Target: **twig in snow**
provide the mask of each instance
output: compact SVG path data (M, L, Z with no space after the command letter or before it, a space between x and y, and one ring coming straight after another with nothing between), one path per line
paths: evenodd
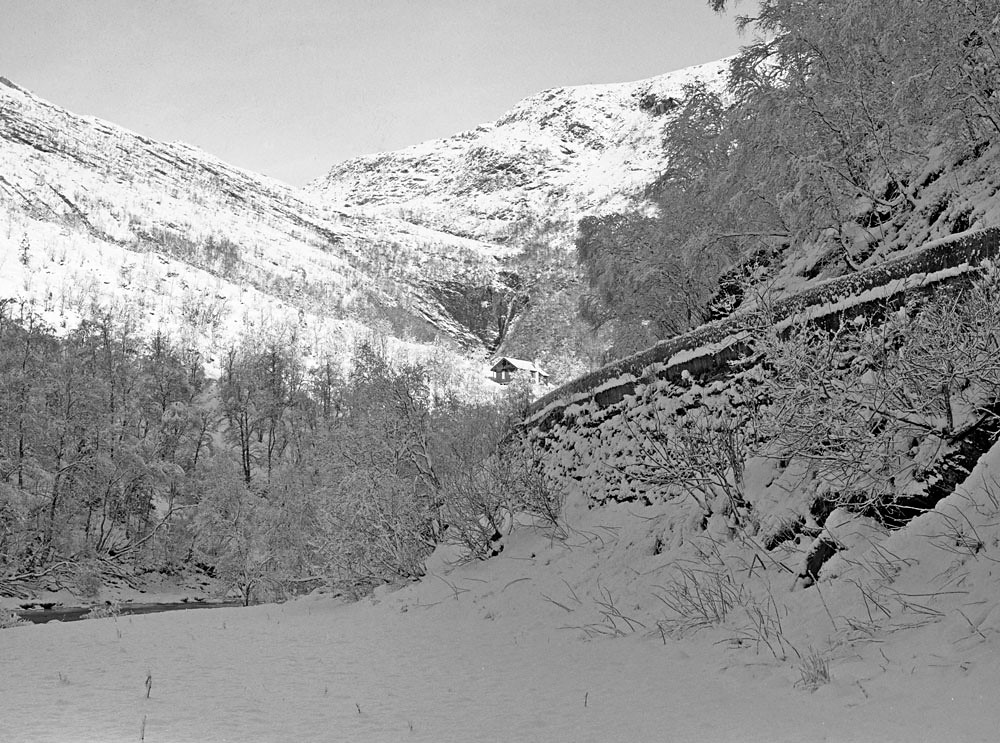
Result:
M529 577L523 577L521 578L515 579L507 583L501 590L501 592L505 591L510 586L523 581L529 581L532 579Z
M452 591L454 599L457 601L459 597L462 593L468 592L468 589L462 589L458 587L453 583L448 581L439 575L435 575L438 579L445 583Z
M969 625L972 630L981 637L985 640L987 639L985 635L968 617L959 609L955 609L966 621Z
M540 595L544 599L564 610L568 613L572 613L573 609L553 599L544 593Z
M836 623L832 614L826 602L822 592L820 588L818 580L815 584L817 592L820 597L821 601L828 616L835 632L838 630Z
M577 604L582 605L581 601L572 587L566 579L562 579L563 583L566 585L569 592L573 599Z

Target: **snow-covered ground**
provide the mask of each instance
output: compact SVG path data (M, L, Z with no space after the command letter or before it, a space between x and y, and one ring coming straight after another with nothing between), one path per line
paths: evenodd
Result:
M659 631L655 620L666 612L651 594L669 583L679 552L648 548L667 507L610 506L589 510L571 495L567 510L568 526L561 539L542 527L515 528L499 558L457 567L443 548L431 558L425 580L351 604L321 594L282 604L19 627L0 631L0 652L5 672L0 678L0 741L190 741L769 741L993 741L1000 726L1000 649L996 643L1000 612L993 574L1000 562L995 518L982 519L970 510L968 525L982 539L982 549L964 554L941 542L953 508L979 496L1000 464L1000 448L995 448L961 490L905 529L868 548L890 551L901 560L892 586L913 603L881 624L847 621L861 611L856 589L843 577L793 592L790 575L769 572L787 646L797 648L781 661L759 644L734 641L740 633L736 612L720 626L674 636ZM801 683L801 661L811 648L829 660L831 680L812 691ZM766 568L752 565L744 578L748 593L758 589ZM935 581L943 566L948 573L946 587Z
M11 629L0 634L6 671L1 681L0 739L11 741L138 741L144 720L146 741L483 741L993 741L1000 719L995 701L1000 675L996 652L934 666L912 660L908 648L886 647L887 669L871 668L861 659L846 659L834 668L835 681L814 693L794 688L795 672L747 653L727 651L702 643L669 643L643 636L583 641L574 633L500 616L490 619L467 593L455 598L440 581L436 591L402 592L373 603L343 606L327 600L298 601L286 605L176 613ZM152 679L150 697L144 696L147 673ZM471 575L457 585L472 588ZM428 598L444 602L426 608Z

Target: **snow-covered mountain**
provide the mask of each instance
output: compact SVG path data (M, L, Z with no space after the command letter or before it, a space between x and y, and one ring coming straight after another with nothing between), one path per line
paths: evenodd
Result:
M554 88L523 100L496 121L444 139L426 142L397 151L355 158L336 165L328 174L305 187L332 207L361 209L365 214L396 215L468 237L504 241L546 221L574 225L581 216L632 206L637 192L663 170L662 137L671 120L670 112L684 95L685 86L698 80L722 87L729 62L724 59L633 83Z
M92 306L129 305L142 317L142 324L174 326L185 318L192 334L233 338L251 324L289 324L349 336L374 327L396 336L426 342L441 334L473 348L484 343L483 328L441 304L436 285L458 286L463 293L488 293L497 279L497 266L505 251L496 246L435 231L397 218L367 216L318 205L309 195L273 180L236 168L184 143L160 143L98 119L71 114L0 78L0 296L26 300L55 324L70 322L73 315L86 315Z
M341 346L372 329L408 341L415 349L443 337L466 349L492 349L515 308L504 306L512 277L507 259L517 254L524 238L545 223L566 239L584 215L634 205L642 190L662 169L662 136L686 84L696 79L722 83L726 64L721 61L634 83L553 89L528 98L494 122L446 139L347 161L302 191L235 167L187 144L158 142L96 118L73 114L0 77L0 297L23 302L55 325L69 326L98 309L117 308L147 331L161 329L183 337L210 357L240 337L275 328L309 340L318 354L323 346Z

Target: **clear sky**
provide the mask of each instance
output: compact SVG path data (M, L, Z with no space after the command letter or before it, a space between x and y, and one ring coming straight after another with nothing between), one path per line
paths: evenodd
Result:
M519 100L549 87L637 80L736 53L740 43L732 18L715 16L703 0L0 0L0 75L73 112L98 116L156 139L191 143L232 163L299 185L322 174L334 163L356 155L393 149L454 133L497 118Z

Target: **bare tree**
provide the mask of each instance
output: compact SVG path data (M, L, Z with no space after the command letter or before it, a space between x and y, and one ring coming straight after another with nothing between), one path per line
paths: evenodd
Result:
M973 285L904 306L881 323L860 318L831 330L807 324L781 328L760 345L774 374L775 403L769 414L767 430L771 455L800 467L815 494L838 505L879 509L916 488L931 468L984 416L995 416L1000 388L1000 307L996 274L991 271Z
M640 482L666 497L692 497L706 517L720 512L736 526L743 524L752 508L746 497L744 476L746 463L758 446L760 409L766 400L760 388L761 370L752 368L741 373L723 390L714 391L694 384L687 390L674 390L675 395L663 396L657 382L645 388L641 405L648 412L628 425L635 448L629 462L621 470L628 479Z

